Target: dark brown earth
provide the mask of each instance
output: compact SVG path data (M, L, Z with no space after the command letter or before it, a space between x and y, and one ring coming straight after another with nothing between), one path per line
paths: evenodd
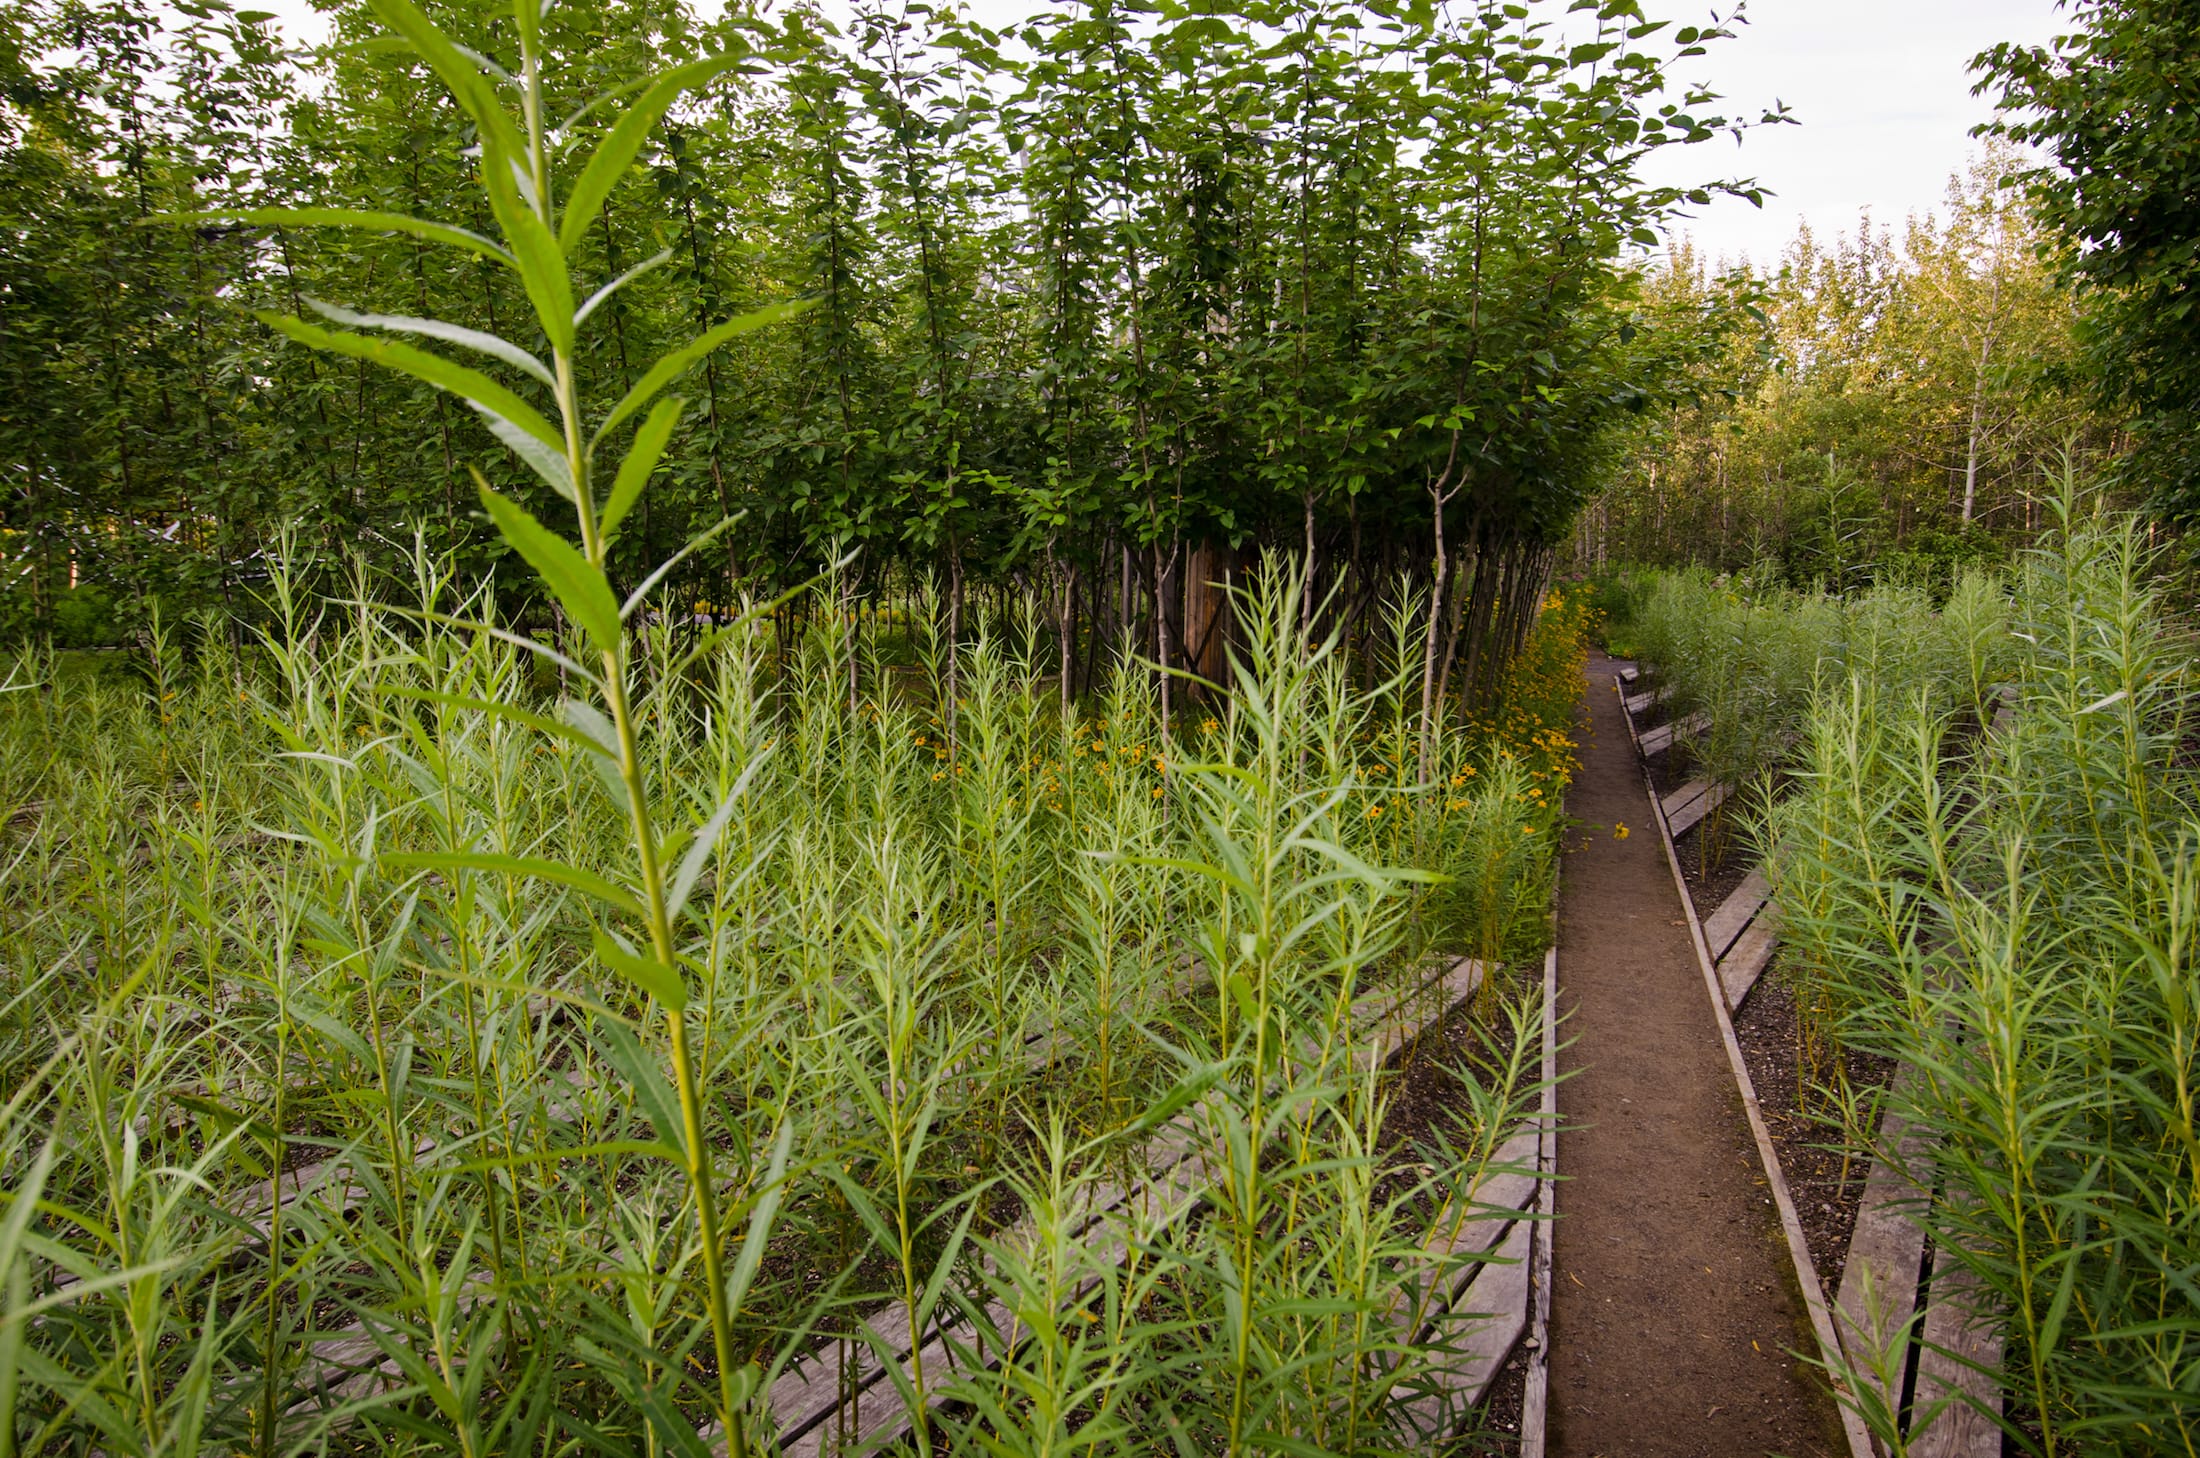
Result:
M1775 972L1762 979L1735 1014L1736 1033L1821 1283L1829 1297L1839 1289L1869 1167L1868 1156L1844 1157L1837 1146L1860 1149L1864 1141L1853 1130L1845 1134L1827 1097L1813 1092L1797 1048L1795 998L1783 978ZM1894 1062L1851 1049L1843 1056L1851 1095L1860 1107L1857 1123L1871 1121L1873 1092L1891 1084Z
M1673 880L1665 860L1606 662L1593 660L1580 770L1567 805L1581 827L1569 835L1563 869L1559 958L1562 1025L1559 1167L1551 1337L1549 1451L1561 1458L1810 1458L1842 1451L1835 1405L1791 1352L1811 1350L1812 1338Z

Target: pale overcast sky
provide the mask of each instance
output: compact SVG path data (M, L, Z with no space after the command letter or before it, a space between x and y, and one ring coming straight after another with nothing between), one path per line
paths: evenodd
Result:
M2000 39L2043 42L2070 24L2057 0L1749 0L1748 23L1694 66L1722 97L1728 115L1756 114L1776 101L1786 101L1799 125L1757 129L1738 148L1730 138L1673 150L1658 160L1657 180L1696 182L1712 176L1753 177L1773 193L1762 210L1725 199L1678 224L1709 255L1771 266L1805 218L1820 234L1851 229L1867 208L1878 222L1899 227L1906 215L1939 207L1950 175L1964 168L1975 147L1968 130L1991 114L1988 99L1971 97L1970 57ZM318 41L327 27L306 0L258 0L279 15L295 40ZM982 23L1004 26L1035 9L1037 0L971 0ZM1651 0L1643 8L1654 17L1700 23L1708 12L1704 5ZM829 10L845 11L845 0L825 0Z
M1775 193L1761 210L1726 199L1681 224L1707 253L1772 264L1805 218L1821 234L1853 228L1861 211L1898 228L1906 215L1939 207L1950 175L1963 169L1976 147L1967 132L1993 114L1989 98L1970 95L1969 59L2000 39L2040 43L2073 27L2055 0L1750 0L1749 23L1698 63L1730 114L1753 113L1784 100L1800 125L1758 129L1737 148L1730 138L1674 150L1660 160L1659 180L1692 181L1707 175L1751 176ZM1648 13L1687 17L1687 9L1646 3Z

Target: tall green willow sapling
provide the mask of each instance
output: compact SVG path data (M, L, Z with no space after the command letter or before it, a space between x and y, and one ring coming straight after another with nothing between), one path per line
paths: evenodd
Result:
M593 695L565 701L556 720L487 699L462 706L518 719L590 756L631 828L634 863L621 875L556 861L456 849L384 859L421 872L495 871L563 884L600 903L595 953L661 1008L672 1085L622 1022L607 1026L608 1053L627 1071L659 1137L651 1148L683 1169L694 1205L719 1384L718 1403L735 1454L747 1452L740 1412L754 1385L754 1371L739 1361L730 1324L761 1254L777 1201L789 1141L783 1126L770 1178L751 1187L748 1236L730 1272L722 1249L731 1211L722 1211L685 1011L689 996L678 926L718 835L735 809L745 778L701 827L661 831L641 757L627 623L674 564L724 528L701 534L621 601L605 573L606 556L678 425L683 403L664 389L724 342L788 316L798 306L777 303L721 322L655 361L599 420L589 422L576 366L579 333L615 291L665 258L658 254L577 301L572 256L658 122L678 99L736 66L736 55L703 57L600 97L556 126L546 120L540 0L513 0L511 15L521 57L516 72L455 43L409 0L370 0L375 13L441 80L478 131L478 181L502 241L455 225L398 214L339 208L270 209L230 215L247 222L397 232L484 258L516 274L549 350L548 360L506 338L435 319L363 314L320 303L314 306L336 329L270 311L261 320L297 342L406 373L468 402L496 435L572 508L578 548L474 473L483 506L506 541L534 568L585 642L595 667L529 642ZM443 355L379 334L414 336L482 354L529 378L552 402L547 415L507 385ZM611 119L583 158L579 125L600 111ZM638 415L642 420L614 469L608 442Z

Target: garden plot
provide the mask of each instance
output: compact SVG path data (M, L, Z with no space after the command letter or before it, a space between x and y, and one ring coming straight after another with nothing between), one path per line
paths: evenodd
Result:
M1359 698L1333 649L1278 649L1241 688L1240 716L1169 726L1133 677L1090 714L1069 716L1032 664L996 646L964 650L952 736L931 715L944 681L863 655L828 627L782 643L762 622L723 643L699 681L666 671L638 724L664 815L667 905L679 905L676 977L635 960L625 806L592 752L543 728L515 645L377 610L348 613L313 645L194 669L157 721L139 693L94 680L0 703L1 773L80 751L91 763L9 780L19 842L7 891L16 1169L51 1143L41 1206L75 1213L21 1260L43 1305L26 1338L45 1361L105 1350L140 1323L146 1363L89 1369L120 1452L141 1413L203 1393L223 1444L377 1446L393 1424L445 1423L483 1392L482 1425L562 1411L633 1443L729 1431L718 1414L738 1411L748 1448L888 1431L925 1411L940 1441L1038 1441L1067 1422L1136 1448L1158 1412L1227 1448L1232 1421L1314 1433L1333 1421L1409 1431L1466 1419L1526 1321L1533 1238L1541 1007L1525 960L1544 945L1564 698L1509 719L1518 750L1453 727L1438 754L1448 795L1415 793L1413 697ZM1380 1061L1470 994L1478 1058L1439 1113L1386 1135ZM717 1381L692 1192L707 1179L744 1293L725 1321L735 1378ZM1253 1327L1235 1327L1216 1270L1248 1245L1264 1255ZM49 1366L21 1414L69 1433L88 1410L54 1401L67 1369ZM119 1304L116 1248L160 1251L156 1285ZM1340 1377L1309 1384L1263 1355L1324 1350ZM1578 682L1573 629L1530 650ZM1475 991L1483 948L1521 970ZM689 1096L711 1163L687 1166ZM226 1317L206 1348L197 1322L214 1290ZM1071 1401L1049 1375L1102 1372ZM1297 601L1279 587L1273 618L1295 628ZM687 652L666 627L653 664ZM201 1350L222 1365L185 1381Z
M1724 787L1700 778L1652 798L1673 874L1685 897L1707 980L1726 1024L1733 1061L1823 1353L1866 1389L1844 1402L1843 1419L1855 1458L1884 1458L1890 1450L1858 1416L1857 1403L1881 1407L1884 1427L1900 1433L1907 1453L1935 1458L1997 1458L2001 1452L2000 1389L1980 1373L1999 1367L2002 1340L1959 1261L1934 1247L1915 1213L1928 1196L1904 1172L1929 1167L1930 1144L1912 1135L1891 1111L1877 1132L1875 1146L1895 1153L1893 1161L1871 1159L1841 1257L1838 1288L1827 1289L1783 1166L1782 1150L1762 1112L1732 1021L1756 990L1778 947L1779 915L1764 868L1751 868L1709 913L1699 918L1674 846L1724 800ZM1636 730L1634 705L1643 695L1628 696L1621 690L1628 730L1645 762L1669 745Z
M1397 1411L1400 1439L1440 1442L1460 1433L1497 1370L1532 1326L1538 1350L1546 1346L1549 1259L1546 1186L1555 1173L1548 1106L1498 1147L1485 1173L1420 1248L1428 1276L1411 1301L1394 1302L1385 1319L1401 1342L1437 1345L1446 1353ZM939 1322L912 1361L905 1311L891 1310L868 1317L863 1341L831 1344L797 1363L773 1385L769 1399L783 1452L793 1458L861 1451L908 1440L918 1374L935 1373L930 1407L952 1400L935 1374L951 1373L965 1392L979 1386L1029 1337L1024 1318L997 1300L972 1317ZM1198 1219L1222 1173L1208 1159L1197 1106L1178 1116L1148 1144L1139 1160L1147 1176L1129 1185L1103 1184L1085 1192L1072 1217L1072 1235L1099 1265L1121 1265L1172 1224ZM1472 998L1484 980L1480 964L1462 959L1402 992L1370 994L1355 1008L1352 1064L1363 1072L1381 1067ZM1545 958L1543 986L1546 1013L1555 987L1555 950ZM1003 1245L1031 1246L1040 1234L1028 1225L1004 1236ZM1072 1307L1090 1299L1096 1278L1073 1292ZM1548 1082L1554 1035L1546 1018L1545 1073Z

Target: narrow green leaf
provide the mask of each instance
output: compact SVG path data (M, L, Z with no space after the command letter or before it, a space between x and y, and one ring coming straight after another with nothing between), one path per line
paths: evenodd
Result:
M549 368L527 350L496 335L439 320L416 317L357 313L310 297L304 301L321 316L348 327L414 334L437 339L488 354L528 373L546 386L555 389L557 383Z
M681 862L671 886L668 903L668 919L677 919L681 914L704 865L740 799L769 754L768 750L751 759L708 822L703 826Z
M622 640L618 604L601 569L588 561L579 550L547 529L525 509L490 489L477 475L477 489L486 509L507 541L532 565L574 621L593 637L603 653L618 653Z
M449 224L389 212L329 207L265 208L234 211L207 211L162 215L148 221L177 224L238 222L269 226L330 227L405 234L460 249L516 269L518 261L494 240L476 232Z
M593 706L579 699L570 698L560 701L558 712L561 718L580 733L584 741L583 748L613 804L623 817L631 815L631 795L621 772L619 743L616 731L609 719Z
M553 882L574 889L638 918L645 913L633 893L600 876L562 863L538 858L474 852L439 852L435 853L389 853L381 856L382 864L393 869L463 870L485 871Z
M808 307L807 301L791 301L763 307L723 322L683 346L660 358L610 413L594 437L600 441L626 419L649 403L668 384L728 340L796 315Z
M672 256L673 250L667 248L629 269L591 294L580 306L574 317L576 329L599 307L628 283L668 261Z
M639 1388L635 1398L651 1431L658 1438L662 1451L677 1458L712 1458L712 1449L699 1435L695 1426L668 1401L663 1391L653 1385Z
M483 73L480 60L467 57L411 0L369 0L377 16L408 43L435 71L475 124L484 144L492 143L513 155L524 155L525 144L490 80Z
M403 342L326 329L292 316L263 311L256 313L261 322L303 345L383 365L410 375L467 400L484 413L500 417L554 450L563 450L563 439L538 412L507 388L479 372Z
M665 72L612 125L576 181L565 203L558 239L562 252L570 254L602 207L613 186L629 170L647 136L675 100L686 91L700 87L737 63L739 57L722 54L702 58Z
M482 172L486 193L517 264L517 269L540 324L555 351L570 352L574 344L575 311L566 259L535 204L521 195L524 166L518 155L499 155L483 147Z
M618 527L636 502L660 458L684 408L684 401L678 397L667 397L655 406L639 428L617 473L611 493L603 508L600 529L607 547L614 538Z
M617 1021L599 1020L598 1048L631 1085L637 1102L662 1141L679 1152L683 1164L691 1160L677 1098L654 1057L643 1048L632 1029Z
M746 1233L734 1267L727 1279L727 1302L729 1310L739 1312L763 1256L786 1186L786 1171L793 1131L792 1122L782 1120L764 1183L752 1208Z
M594 951L600 961L632 982L650 996L675 1013L684 1011L689 1000L685 982L676 969L629 947L613 934L599 928L594 933Z
M564 500L577 504L578 494L567 459L562 450L547 445L494 414L476 406L490 430Z

